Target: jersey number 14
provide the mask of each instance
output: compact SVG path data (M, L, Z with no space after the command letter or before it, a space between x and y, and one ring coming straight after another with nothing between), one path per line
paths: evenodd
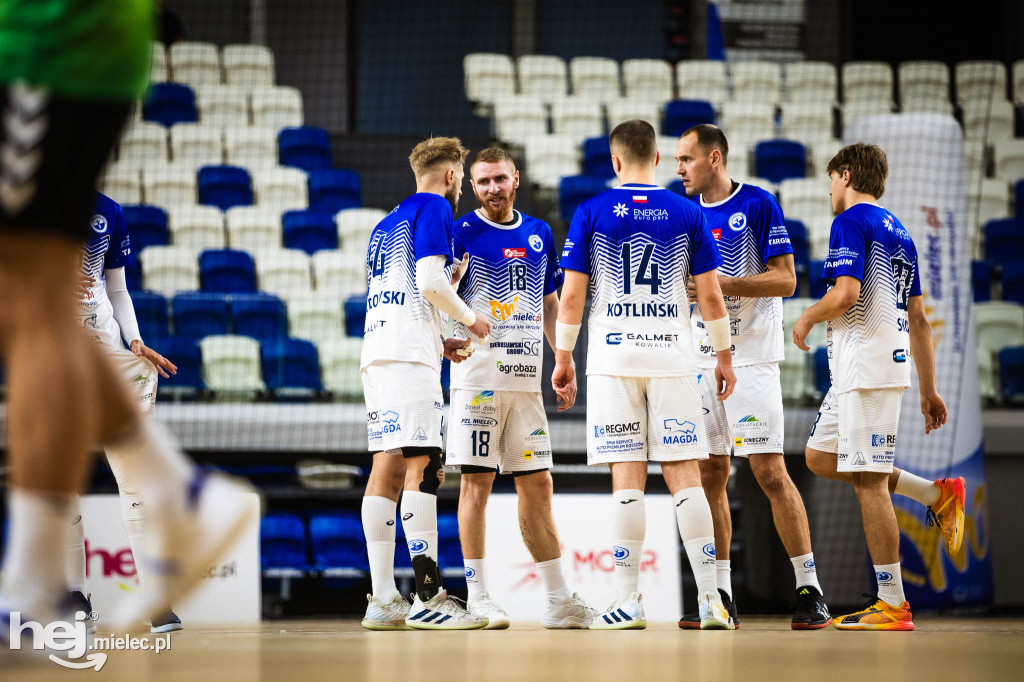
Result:
M631 268L632 258L632 246L630 242L624 242L621 246L621 252L623 283L623 295L631 294L631 285L649 285L652 296L657 294L662 281L658 274L658 264L651 262L654 250L654 244L645 244L636 273L633 277ZM650 276L646 276L649 268Z

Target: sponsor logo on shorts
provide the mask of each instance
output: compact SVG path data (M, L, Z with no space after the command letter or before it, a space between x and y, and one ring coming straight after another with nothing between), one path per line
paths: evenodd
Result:
M527 256L525 248L520 248L503 248L503 254L505 259L514 258L526 258Z
M536 376L537 370L537 365L521 363L505 363L499 360L495 362L498 371L505 375L511 375L517 378L532 378Z
M367 420L371 422L375 422L379 420L379 411L368 411L367 414Z
M856 452L851 463L855 466L866 466L866 461L863 452Z
M621 423L607 424L603 426L599 425L594 425L594 434L596 438L601 438L607 436L618 436L639 433L641 423L638 421L628 423Z
M871 441L872 447L894 447L896 443L896 434L872 434Z
M621 562L625 560L631 554L626 548L619 546L613 546L612 550L613 552L613 557L616 562Z
M534 251L539 253L543 251L543 242L540 236L536 235L531 235L528 241L530 246Z
M474 396L470 403L471 406L478 406L485 403L494 403L494 391L482 391L475 396Z
M415 432L413 436L413 441L423 441L428 440L421 426Z
M416 539L408 541L408 547L411 554L421 554L425 552L428 548L428 543L421 539Z
M763 445L767 444L770 440L769 437L764 436L760 437L752 437L749 436L745 437L738 437L734 438L734 443L736 447Z
M461 423L464 426L493 427L497 426L498 422L496 419L487 417L477 417L475 418L462 418Z
M708 543L703 546L702 551L705 555L711 558L716 558L715 547L713 543Z
M539 428L535 430L529 435L534 436L544 436L548 435L545 429L543 428Z
M663 436L663 444L670 445L675 445L696 443L699 440L695 433L695 424L688 420L680 422L678 419L665 419L663 425L668 434Z
M739 420L739 423L743 424L744 423L755 423L761 421L752 414L749 414Z
M881 583L892 581L894 577L891 573L885 571L876 572L876 579Z
M899 363L903 363L907 361L908 354L906 349L897 349L893 351L892 357L894 362Z
M524 450L524 459L527 460L532 460L533 456L533 451L528 450Z
M399 419L400 415L396 412L389 410L384 412L382 416L383 420L388 423L396 423Z

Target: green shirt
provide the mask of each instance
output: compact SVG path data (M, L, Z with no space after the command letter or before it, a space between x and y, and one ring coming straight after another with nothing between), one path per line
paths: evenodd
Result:
M44 86L54 93L78 98L130 100L140 97L148 80L154 27L153 0L0 0L0 82L25 81L31 85Z

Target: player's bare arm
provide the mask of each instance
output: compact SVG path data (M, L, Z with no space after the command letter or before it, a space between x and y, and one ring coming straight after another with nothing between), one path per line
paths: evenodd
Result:
M908 315L911 352L917 371L922 413L925 420L925 433L927 434L945 424L947 419L947 409L943 399L937 392L935 379L934 350L931 327L928 321L922 296L911 296L908 301Z
M544 333L545 337L553 351L557 354L556 329L559 311L559 299L557 291L543 297ZM555 388L559 403L558 411L568 410L574 405L578 388L574 372L574 377L572 381L560 389ZM574 361L570 353L570 362L575 370Z
M575 369L572 352L582 320L587 290L589 283L589 276L578 271L566 270L561 299L559 303L556 328L563 329L567 339L560 339L558 329L556 329L555 366L552 372L552 386L561 399L567 392L569 385L576 386ZM564 402L558 410L569 409L570 405L563 408Z
M761 274L744 277L728 277L719 275L719 284L724 295L731 296L768 298L773 297L789 297L795 292L797 281L793 254L785 254L770 258L766 264L768 270ZM696 302L696 288L693 278L689 277L687 281L687 292L691 304Z
M836 284L824 295L820 301L804 311L794 326L792 338L795 345L803 351L810 351L804 340L814 325L822 322L840 317L856 303L860 295L861 283L859 279L849 276L841 276L836 279Z
M717 270L713 269L693 277L696 290L696 299L706 325L710 321L725 320L728 328L728 316L719 282ZM735 387L736 379L732 366L732 355L729 346L720 350L716 349L717 362L715 373L717 399L722 402L731 395Z

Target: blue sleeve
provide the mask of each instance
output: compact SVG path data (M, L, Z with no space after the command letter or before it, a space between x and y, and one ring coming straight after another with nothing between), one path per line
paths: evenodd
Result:
M694 206L693 211L697 221L691 230L691 249L690 276L703 274L720 266L723 261L711 230L708 229L704 212Z
M867 248L865 229L857 223L840 217L833 221L830 235L828 256L823 269L822 279L833 285L839 276L850 276L863 281L864 267Z
M579 272L591 276L590 261L590 231L588 210L581 206L576 211L571 222L561 257L561 267Z
M773 196L767 195L761 205L761 219L757 226L758 232L757 236L762 259L767 263L770 259L781 255L792 254L793 250L785 223L785 219L781 208Z
M108 218L112 223L110 228L111 232L110 238L111 240L104 261L104 269L115 269L124 267L132 262L132 253L130 243L130 238L122 208L116 204Z
M913 276L909 296L912 297L922 295L920 276L920 270L918 258L915 245L912 256L913 258Z
M547 271L545 275L544 296L548 295L555 292L562 285L564 278L557 252L554 245L553 236L549 226L544 226L547 227L545 237L547 244Z
M453 262L453 216L451 207L447 200L430 200L423 204L417 213L413 230L414 248L414 256L416 260L435 255L442 255L446 257L446 264Z

